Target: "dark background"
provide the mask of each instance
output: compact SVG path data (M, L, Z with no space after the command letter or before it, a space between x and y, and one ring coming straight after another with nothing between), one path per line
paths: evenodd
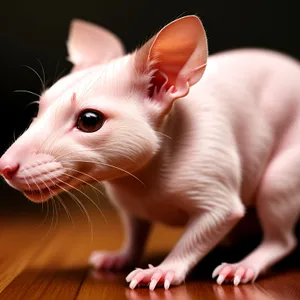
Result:
M128 1L114 0L79 0L67 1L61 0L43 1L39 0L17 1L1 1L0 32L1 44L0 48L1 104L0 150L2 154L11 143L14 135L18 136L25 129L36 109L34 105L27 107L28 103L37 99L34 95L12 92L16 90L24 89L37 93L41 93L41 84L37 76L31 70L21 65L27 65L34 69L42 76L42 70L38 60L40 60L46 74L46 80L48 87L55 80L67 72L71 66L65 59L67 55L65 43L71 18L81 18L102 25L117 34L123 41L128 51L132 51L143 43L163 26L177 17L189 14L197 14L202 20L206 29L211 54L226 49L241 47L261 47L275 49L289 54L300 59L300 0L270 0L252 1L230 0L213 0L152 1L132 0ZM0 182L0 210L5 211L25 211L38 206L29 203L17 192L7 187L6 183Z

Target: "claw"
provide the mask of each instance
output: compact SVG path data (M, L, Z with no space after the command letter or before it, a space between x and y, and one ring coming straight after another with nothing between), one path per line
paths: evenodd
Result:
M153 267L152 265L149 265L149 269L141 270L135 270L130 273L126 278L126 281L131 283L129 285L130 289L134 289L137 286L148 286L150 291L154 291L157 286L159 282L161 282L166 290L168 290L172 284L176 283L177 284L181 283L180 279L176 277L179 275L177 274L176 274L174 270L164 270L157 267Z
M223 264L220 265L214 269L214 270L212 274L212 278L215 278L218 274L220 270L223 266Z
M217 276L218 276L216 281L220 285L224 283L225 282L230 282L234 284L234 286L238 286L242 283L253 282L256 278L258 274L255 270L246 266L242 263L231 264L223 263L222 264L215 268L215 269L212 274L213 278Z
M170 286L170 281L166 279L164 283L164 286L165 290L168 290Z
M130 282L142 269L138 268L137 269L128 274L126 278L125 277L126 282Z
M176 274L172 271L170 271L166 274L165 279L164 287L166 290L169 289L170 286L174 279L175 275Z
M125 277L126 282L130 282L132 278L136 275L139 270L135 270L133 271L129 274L128 274L126 278Z
M131 281L129 286L131 290L132 289L133 289L137 286L138 282L138 281L134 279L134 280Z
M222 285L222 284L224 281L225 277L223 275L219 275L217 279L217 283L220 285Z
M156 279L152 279L149 286L149 290L153 291L154 290L156 286L158 281Z
M238 286L241 281L241 278L239 276L235 276L234 279L234 285L237 286Z

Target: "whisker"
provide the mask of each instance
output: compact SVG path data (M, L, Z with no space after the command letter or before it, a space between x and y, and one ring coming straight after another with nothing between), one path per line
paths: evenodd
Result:
M37 187L40 194L42 195L45 193L43 193L41 188L39 187L34 179L31 175L29 175L31 178L33 182ZM45 222L48 216L48 205L47 207L47 212L46 216L42 222L39 226L42 226ZM29 189L30 191L30 187L28 182L26 178L24 176L24 178ZM46 186L50 191L51 191L47 185L43 180L41 180ZM44 204L42 201L42 211L43 209L43 204ZM46 203L48 204L48 202Z
M109 164L101 162L98 162L102 165L116 169L121 171L132 177L142 184L146 189L146 186L139 178L128 171L119 167Z
M77 196L72 193L68 190L64 188L59 184L55 184L68 194L70 195L70 196L75 202L84 213L86 215L88 222L90 225L91 233L91 237L93 241L94 232L92 222L90 217L86 209ZM65 184L66 183L62 181L62 183L63 183Z
M55 74L53 78L53 84L52 82L53 86L62 76L67 69L68 71L68 67L63 68L63 70L56 76L58 66L59 64L59 60L56 66L55 73Z
M69 184L66 184L78 191L90 200L99 211L107 224L108 224L107 220L104 214L98 205L85 193L81 191L73 186ZM103 195L104 195L101 191L92 185L87 182L76 177L66 173L64 174L66 175L76 179L77 180L78 180L90 186L94 189L94 188L98 191ZM99 201L99 198L98 199Z
M13 134L13 144L16 140L16 127L14 127Z
M26 185L27 183L28 189L30 189L30 186L26 178L27 177L24 177L25 181Z
M72 225L75 229L75 224L70 212L67 207L65 203L64 203L62 198L59 195L55 195L54 198L57 198L59 202L63 207L65 212L66 212L66 214L71 221L72 223Z
M43 179L39 178L49 191L51 196L51 201L53 201L53 208L56 214L56 220L54 228L58 227L57 226L58 220L58 212L56 204L53 198L55 196L59 197L60 196L56 195L55 194ZM70 214L66 208L64 204L65 203L61 203L65 210L68 217L70 218L73 225L74 226L73 220ZM37 184L33 177L30 175L31 178L33 182L37 187L41 195L45 193L42 192L42 190ZM54 183L51 178L48 177L50 176L44 175L47 176L50 180L54 185ZM44 224L45 220L44 218L44 220L41 225ZM25 179L27 183L28 186L28 182L25 177ZM47 219L48 214L48 212L46 217ZM42 203L42 208L43 206L43 201ZM41 174L40 171L39 173ZM48 205L48 201L47 204ZM48 208L48 206L46 207ZM54 212L53 213L54 215Z
M146 186L138 177L126 170L116 166L109 164L98 161L76 160L69 160L64 162L76 162L91 163L99 163L101 165L116 169L120 171L125 173L135 179L140 183L146 188ZM61 161L63 162L65 161Z
M78 173L86 176L90 178L101 185L102 187L103 185L103 183L90 175L84 172L79 171L75 169L71 168L64 167L64 169L77 172ZM103 196L106 197L105 193Z
M46 215L43 220L41 224L38 226L40 226L44 225L48 217L49 211L49 205L47 200L46 205L47 208ZM43 212L43 204L42 202L42 207L41 212Z
M35 73L39 79L43 87L43 90L45 90L45 86L43 81L41 77L38 72L33 69L32 67L25 65L21 65L21 67L25 67L29 69Z
M26 93L34 95L40 98L42 96L40 94L27 90L14 90L13 92L21 93L19 92L24 93Z
M67 216L68 216L72 223L73 227L75 227L75 225L72 217L68 209L67 210L67 206L64 203L62 198L57 194L55 194L45 182L41 179L43 183L53 196L51 197L56 198L57 198L59 202L63 207L65 211ZM44 176L45 176L51 181L53 185L55 184L53 180L52 180L49 175L48 177L45 173ZM40 171L39 173L41 174Z
M45 71L43 66L40 60L37 58L38 61L40 65L42 70L43 80L43 91L47 90L46 89L46 82Z
M46 204L47 210L45 221L48 219L49 213L49 203L47 200Z
M59 187L65 192L72 198L83 213L86 214L86 212L84 208L82 208L83 205L82 204L78 198L79 197L76 197L73 193L66 189L61 186L61 185L57 183L55 184Z
M75 151L71 151L66 153L64 153L56 157L55 160L60 160L58 159L64 158L64 157L74 153L84 152L93 151L101 150L104 148L94 148L92 149L84 149ZM130 157L126 155L122 154L122 157L124 157L133 162L135 163L137 162Z
M101 195L107 198L105 194L106 193L104 193L99 189L97 188L93 185L88 182L78 178L78 177L73 176L67 173L64 173L64 175L66 175L70 177L80 181L88 185L92 188L99 192ZM99 183L103 184L100 182L99 182Z
M52 206L52 213L50 225L48 229L43 238L44 239L48 236L53 228L54 216L54 211L53 200L51 197L47 203L47 205L50 205L51 202ZM51 210L49 209L48 209L49 211ZM42 222L41 226L43 224Z
M48 204L47 206L47 210L46 217L43 219L41 224L37 226L39 227L43 225L45 223L48 216L49 211ZM30 186L26 178L27 177L24 177L26 184L27 185L29 190L30 190ZM31 178L33 179L32 176ZM43 205L42 208L43 210Z
M54 205L52 204L52 215L50 226L43 238L44 239L48 236L50 232L53 228L54 217L54 210L55 208L56 210L56 206L54 209ZM42 190L40 188L37 184L33 177L29 174L29 175L31 178L34 184L37 188L41 195L43 194ZM25 177L25 181L30 191L30 186L26 178ZM50 197L51 203L55 203L54 202L52 198L51 199ZM45 222L41 222L43 223L38 226L40 226ZM45 183L45 182L43 183L47 186ZM55 226L54 228L56 228L56 224Z
M84 184L83 185L83 189L84 191L88 184L92 189L92 190L96 197L97 198L96 203L99 204L101 203L101 201L99 197L99 193L98 195L97 191L102 193L100 193L104 198L104 193L103 193L98 189L91 184L90 184L86 181L84 181L78 178L80 182L81 180Z
M39 101L37 100L38 101L33 101L27 104L26 107L27 108L31 105L35 104L39 105Z
M156 133L163 136L164 137L168 138L168 139L172 140L172 137L164 133L159 131L155 131Z
M37 188L37 189L41 196L44 195L41 189L38 185L35 180L32 176L32 175L29 174L29 175L31 178L33 182L33 183ZM28 173L28 171L25 172ZM30 190L30 185L29 188ZM28 181L27 182L28 184Z
M54 73L52 85L54 85L55 81L56 83L57 78L56 77L58 68L60 61L60 59L58 59L58 60L55 67L55 73Z
M47 200L46 205L47 208L46 215L43 220L41 224L40 225L40 226L44 225L48 217L49 211L49 205ZM41 212L43 212L44 206L44 202L42 202L42 205Z
M58 228L57 227L58 221L58 211L56 203L54 199L52 197L51 200L53 203L55 214L55 218L54 229Z
M50 202L52 205L52 216L50 225L48 229L43 238L44 239L47 237L53 228L54 215L54 211L53 200L51 197Z
M107 221L103 213L96 203L87 195L84 192L72 185L57 178L57 180L77 191L80 193L92 202L94 205L99 211L103 217L107 224Z

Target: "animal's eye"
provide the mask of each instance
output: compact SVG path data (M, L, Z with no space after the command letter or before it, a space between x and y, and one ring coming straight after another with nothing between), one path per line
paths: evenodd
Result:
M78 129L84 132L94 132L100 129L102 126L104 122L104 117L102 113L90 110L86 110L79 115L76 126L77 126Z

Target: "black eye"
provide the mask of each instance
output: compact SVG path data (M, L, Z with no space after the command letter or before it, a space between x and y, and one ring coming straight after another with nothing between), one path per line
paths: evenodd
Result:
M78 129L84 132L94 132L100 129L102 126L104 122L104 117L102 113L94 111L83 111L79 116L77 121L77 125L76 125Z

